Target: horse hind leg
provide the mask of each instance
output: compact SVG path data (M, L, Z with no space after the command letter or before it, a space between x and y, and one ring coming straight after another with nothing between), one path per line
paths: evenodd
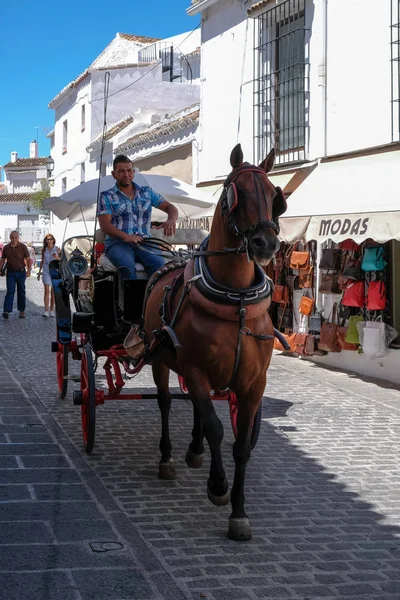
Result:
M192 439L185 457L185 461L190 468L197 469L202 467L204 460L204 450L203 437L204 439L203 422L200 413L194 403L193 406L193 420Z
M152 365L153 377L157 390L157 395L158 405L161 413L162 431L159 447L161 455L158 472L158 477L167 480L172 480L176 478L176 472L173 460L171 455L172 449L169 432L169 416L171 405L171 395L169 391L169 369L159 359L154 359Z

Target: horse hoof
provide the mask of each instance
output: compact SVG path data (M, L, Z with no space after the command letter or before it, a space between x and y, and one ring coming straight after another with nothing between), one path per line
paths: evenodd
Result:
M213 493L210 489L209 485L208 484L207 491L208 498L211 502L211 503L217 506L223 506L228 504L230 500L230 489L229 491L227 480L225 480L224 483L224 488L226 484L227 490L225 493L221 495L217 495Z
M247 541L252 539L252 536L249 524L249 518L230 518L229 521L228 538L237 541Z
M166 462L159 462L158 476L160 479L167 480L172 480L176 479L176 472L174 464L172 459L170 459Z
M204 460L204 453L200 454L195 454L189 449L186 454L185 459L186 463L188 467L194 469L198 469L202 467Z

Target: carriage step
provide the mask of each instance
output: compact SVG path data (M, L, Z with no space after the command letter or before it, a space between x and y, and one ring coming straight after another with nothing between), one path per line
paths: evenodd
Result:
M64 376L63 379L66 380L75 382L79 383L81 379L79 375L67 375L69 376Z

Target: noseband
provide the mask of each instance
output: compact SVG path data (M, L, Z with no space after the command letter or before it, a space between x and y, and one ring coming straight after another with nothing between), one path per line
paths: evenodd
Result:
M265 171L258 167L246 163L236 169L229 175L224 184L224 188L221 195L221 207L222 215L227 218L228 228L235 236L240 238L248 244L250 238L258 226L262 226L270 228L278 235L280 230L278 222L272 220L272 215L267 215L271 218L266 221L262 220L262 201L265 202L268 214L269 212L267 196L264 188L257 174L261 174L266 175ZM242 173L252 172L253 176L259 204L260 220L252 225L247 230L240 230L236 223L233 213L238 203L238 192L235 182Z

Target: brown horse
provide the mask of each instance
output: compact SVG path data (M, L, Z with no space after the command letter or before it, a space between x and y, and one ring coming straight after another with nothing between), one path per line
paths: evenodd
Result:
M210 394L212 390L224 390L227 386L236 394L238 403L237 438L233 446L235 472L231 495L232 512L229 521L228 537L237 540L251 540L250 526L244 507L244 486L246 466L250 456L250 439L253 421L261 403L266 384L266 374L272 355L274 330L267 311L271 293L268 280L260 267L266 266L279 248L278 231L278 218L286 209L286 202L281 191L274 188L266 174L273 166L275 154L273 149L258 168L243 162L243 154L239 144L232 151L230 161L233 170L225 182L223 192L216 208L207 248L200 248L204 255L197 258L201 273L196 274L196 263L192 259L178 280L179 268L164 275L154 285L149 295L145 311L144 329L148 343L154 339L154 332L161 329L160 306L165 305L166 287L175 288L169 304L176 344L167 344L152 360L153 377L157 388L159 406L162 418L162 434L160 442L161 460L159 466L159 477L169 479L175 478L169 433L169 415L171 400L169 389L169 373L171 369L183 377L194 407L194 425L186 461L189 467L198 468L202 465L204 452L203 435L207 439L212 457L207 488L209 500L217 506L229 503L229 490L221 457L221 444L223 437L223 426L214 409ZM208 287L212 287L211 298L206 296Z

